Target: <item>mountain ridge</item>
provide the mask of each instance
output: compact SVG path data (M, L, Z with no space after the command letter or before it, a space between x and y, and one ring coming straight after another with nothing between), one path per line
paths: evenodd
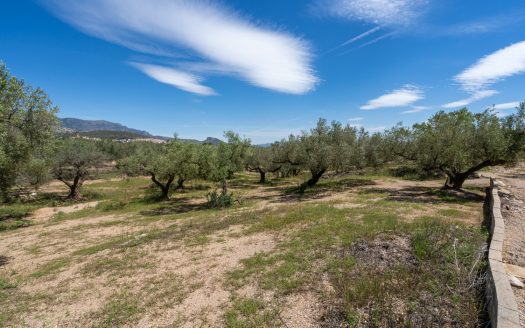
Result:
M81 132L104 131L115 131L130 132L141 135L147 137L153 137L149 132L142 130L130 128L119 123L116 123L104 120L87 120L75 118L60 118L61 126L63 128L71 130L75 132Z
M112 122L104 120L87 120L67 117L69 118L59 118L61 125L59 132L68 134L73 133L78 133L87 137L92 137L106 139L137 139L141 138L167 140L174 139L170 137L158 136L153 135L147 131L131 128L119 123ZM224 141L217 138L212 137L208 137L202 141L194 139L184 139L180 138L179 140L187 142L200 143L218 144Z

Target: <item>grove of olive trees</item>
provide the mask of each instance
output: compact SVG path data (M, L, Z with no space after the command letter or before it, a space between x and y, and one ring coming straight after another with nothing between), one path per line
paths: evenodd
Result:
M3 202L16 195L16 187L36 187L52 177L65 183L70 190L67 199L79 199L82 185L95 169L108 161L117 160L121 171L129 175L147 175L160 191L160 199L169 200L171 191L184 188L184 183L193 179L201 179L220 183L221 193L212 195L216 200L231 199L228 189L228 181L238 172L245 170L259 173L259 183L266 183L268 173L284 176L296 175L302 172L309 172L309 178L299 187L300 192L316 185L326 172L347 173L366 168L375 169L381 166L411 165L424 174L443 175L445 188L460 189L467 178L477 171L489 166L514 164L522 157L525 147L525 103L521 103L514 114L500 118L492 108L476 114L465 108L449 112L439 111L426 121L409 127L398 125L385 132L370 134L364 130L334 121L329 124L325 119L319 119L315 127L274 143L269 147L252 146L250 141L231 131L225 132L225 141L216 145L192 143L174 139L164 144L144 142L123 143L109 140L87 140L56 137L56 109L43 91L26 85L23 81L11 76L3 63L0 67L0 195Z

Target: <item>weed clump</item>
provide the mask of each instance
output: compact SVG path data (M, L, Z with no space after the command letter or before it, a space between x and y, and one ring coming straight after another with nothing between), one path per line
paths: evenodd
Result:
M210 208L217 208L215 209L227 208L233 206L234 202L236 201L233 195L233 193L229 193L222 190L219 194L217 191L213 191L207 194L207 203Z
M477 321L483 305L476 292L484 287L484 260L485 250L483 246L484 234L465 227L424 220L410 229L410 233L402 236L392 236L378 235L372 240L361 239L353 242L340 256L352 258L355 265L341 269L331 279L340 297L340 309L341 313L337 315L344 324L357 327L364 326L376 327L399 326L419 327L428 326L457 326L466 327Z

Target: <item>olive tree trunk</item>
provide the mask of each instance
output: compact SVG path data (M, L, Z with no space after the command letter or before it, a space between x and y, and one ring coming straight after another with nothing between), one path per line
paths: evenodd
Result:
M68 182L67 180L60 178L58 179L61 181L65 184L67 185L70 190L69 194L66 196L66 200L80 200L82 197L80 191L84 181L83 177L79 175L76 175L72 182Z
M171 199L170 198L169 194L170 188L174 180L174 177L170 176L165 184L164 184L157 180L155 175L151 173L151 179L161 190L161 200L167 201Z
M460 190L464 183L468 178L470 176L474 173L486 167L506 164L507 161L499 159L501 160L486 160L475 166L474 166L463 172L445 171L447 178L443 189L447 189Z
M177 185L175 189L177 190L180 189L184 190L184 181L185 183L186 179L184 179L180 177L179 177L177 181Z
M259 171L260 176L259 183L263 184L266 183L266 172L262 170L259 170Z
M311 171L311 178L305 183L307 187L310 187L315 186L326 171L326 169L322 169L318 171Z

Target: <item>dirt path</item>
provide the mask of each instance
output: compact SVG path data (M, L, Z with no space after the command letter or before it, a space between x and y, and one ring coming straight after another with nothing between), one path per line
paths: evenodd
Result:
M525 164L518 167L510 169L498 168L495 172L495 177L504 183L501 195L502 205L502 212L505 223L504 260L506 263L525 268ZM522 327L525 327L525 289L513 287L520 313L520 319ZM522 282L525 277L521 277Z
M67 206L59 207L47 207L41 208L35 211L30 217L30 219L37 223L48 220L56 214L62 212L66 214L78 211L84 209L94 207L100 202L97 201L93 201L91 202L75 204Z

